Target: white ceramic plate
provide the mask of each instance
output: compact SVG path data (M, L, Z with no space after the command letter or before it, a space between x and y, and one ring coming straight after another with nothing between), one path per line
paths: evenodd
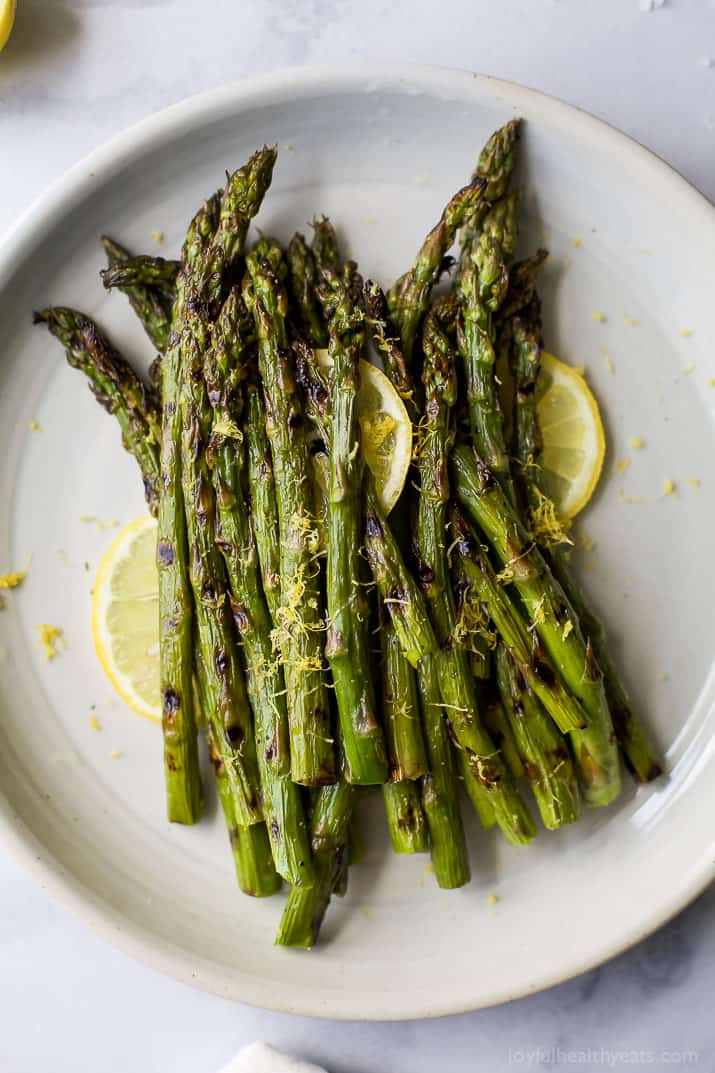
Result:
M713 415L715 363L715 212L700 196L651 154L589 116L525 89L460 72L395 68L363 74L329 69L284 72L209 93L153 116L76 167L26 215L0 250L0 500L3 505L0 570L32 562L29 578L0 615L0 834L44 886L116 943L165 972L221 994L275 1009L344 1018L394 1019L446 1014L515 998L586 970L646 935L694 897L712 877L715 858L714 682L715 492ZM272 947L281 900L251 901L236 893L221 820L212 804L205 822L193 829L169 828L164 818L160 732L115 701L94 656L90 633L90 589L95 567L114 533L80 518L128 520L144 511L138 474L119 444L118 433L44 329L31 327L31 309L53 302L74 304L97 316L131 357L145 366L151 353L121 295L105 296L96 275L103 263L97 237L105 230L138 251L152 247L151 232L164 231L166 252L176 253L194 207L258 144L277 141L282 153L259 226L284 238L318 212L333 215L364 271L387 283L404 268L450 193L467 179L485 136L515 113L526 117L521 179L526 183L524 249L546 241L555 257L544 277L547 343L558 355L586 367L609 426L608 476L582 523L596 547L581 558L586 586L611 627L613 644L637 703L667 754L670 778L637 793L628 781L620 804L554 836L542 833L533 847L518 851L471 825L474 880L462 892L439 892L423 858L397 859L389 853L379 806L371 814L368 859L351 873L349 896L331 907L321 947L308 955ZM43 660L34 626L43 621L63 627L69 648L50 664ZM663 480L676 481L677 496L662 495ZM633 458L627 473L612 474L622 457ZM645 439L642 452L628 450L631 435ZM89 729L93 711L103 730Z

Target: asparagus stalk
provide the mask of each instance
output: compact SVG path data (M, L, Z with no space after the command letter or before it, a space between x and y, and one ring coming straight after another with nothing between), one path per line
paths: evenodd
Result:
M516 147L520 134L522 120L518 117L509 121L491 135L481 151L475 172L475 176L486 180L485 199L492 204L505 195L514 169Z
M199 637L207 672L208 720L215 723L217 744L225 758L235 795L236 818L240 826L249 826L262 818L262 806L252 721L245 684L235 645L224 562L216 543L216 503L207 453L212 421L212 411L204 379L204 359L210 340L212 317L218 312L225 280L242 251L250 221L257 212L271 178L276 152L265 148L255 153L246 164L227 178L214 238L187 274L187 297L180 344L181 364L180 408L181 414L181 470L190 561L190 579L193 592Z
M372 479L366 480L364 538L366 554L378 592L385 608L389 615L401 648L411 666L417 669L423 657L436 653L439 646L419 587L405 565L403 557L382 510Z
M453 751L459 779L479 818L481 826L486 830L496 827L496 816L490 798L478 781L473 776L466 755L463 751L455 748Z
M147 503L152 515L157 514L160 479L158 444L156 437L157 415L150 405L145 387L128 364L111 345L92 321L82 313L65 307L53 307L34 313L34 323L45 323L50 331L64 346L68 363L83 372L88 379L90 388L100 404L119 421L124 448L135 457L141 471Z
M176 282L181 262L165 260L161 258L132 258L128 250L104 234L100 240L107 256L109 267L100 274L106 288L117 287L127 296L132 307L154 347L163 354L167 345L171 322L171 311L175 297ZM125 278L124 282L118 282L123 268L125 272L131 267L132 280Z
M429 848L429 836L426 818L422 805L419 783L405 780L385 783L382 788L389 833L393 850L396 854L407 854L427 852Z
M275 636L280 648L286 682L293 781L307 785L321 785L333 781L336 773L323 660L321 603L316 560L317 540L312 513L309 462L303 424L302 403L295 377L286 329L287 295L277 276L283 257L276 246L268 257L257 257L254 250L247 258L247 274L244 284L244 298L254 317L258 342L259 364L265 398L268 434L273 461L280 536L280 579L281 601L275 617Z
M390 767L390 781L382 787L388 826L395 853L423 852L430 848L426 821L422 808L420 790L415 781L429 772L421 720L415 674L402 651L391 620L385 616L379 628L382 656L382 708Z
M172 327L161 366L162 386L161 475L158 517L157 561L159 590L160 678L167 812L170 821L191 824L200 819L201 791L193 694L194 615L189 569L189 557L181 472L181 435L180 390L182 374L181 339L186 313L187 281L215 231L220 200L217 193L197 213L190 224L182 252L182 268L177 279L177 293L172 312Z
M279 527L272 456L266 429L266 414L261 390L256 377L252 376L246 385L245 416L243 427L247 453L248 482L252 513L254 520L254 532L262 578L263 590L272 620L275 624L280 603L280 578Z
M534 794L544 826L548 829L555 829L578 820L580 813L580 802L577 782L567 744L547 717L537 699L530 693L506 648L499 646L496 656L497 678L502 699L524 768Z
M482 705L483 715L485 725L497 747L503 756L507 767L515 780L524 777L524 767L513 730L507 718L502 703L498 700L490 700Z
M479 239L485 219L490 211L490 207L505 197L514 168L516 146L520 134L521 120L517 118L508 122L492 134L481 151L472 180L481 179L486 183L483 202L462 228L460 232L460 258L457 280L461 277L467 262L470 258L473 246Z
M469 862L459 802L459 790L447 728L443 715L439 678L434 657L428 656L421 661L418 671L423 723L428 754L430 771L422 780L422 803L429 830L432 865L437 883L442 889L454 889L465 885L471 878Z
M341 773L339 781L331 785L322 786L316 793L311 825L311 843L316 879L311 887L291 887L276 937L277 945L309 948L315 945L332 895L345 880L350 825L355 791Z
M420 718L418 695L413 671L404 654L391 619L386 615L380 627L383 679L382 705L390 768L390 780L395 783L417 779L426 773L428 769L424 740Z
M367 481L365 504L365 541L366 553L381 600L388 613L402 652L411 666L418 669L420 701L429 772L422 782L422 804L428 822L434 870L439 885L448 888L460 886L469 881L469 867L459 807L459 799L449 739L444 721L439 679L434 657L438 650L438 644L419 588L406 568L399 548L384 516L372 481Z
M328 335L317 293L319 280L315 256L307 244L303 235L297 232L291 240L286 250L290 284L290 294L295 307L294 314L300 336L313 346L324 348L328 343Z
M473 245L471 255L466 258L459 280L458 292L462 302L462 316L459 322L459 347L463 362L470 424L473 443L482 458L503 486L508 496L514 497L509 472L509 461L504 438L503 422L494 373L496 359L492 321L492 315L498 308L505 296L508 277L502 249L486 231Z
M178 274L183 262L150 255L130 255L126 249L107 236L101 236L101 241L107 255L109 266L100 273L106 288L130 288L134 290L142 288L153 288L168 298L175 297Z
M484 219L483 228L483 233L489 236L498 246L504 263L508 265L511 261L516 247L518 235L518 213L521 199L518 192L512 192L505 195L494 203Z
M236 818L240 826L249 826L262 820L261 795L251 714L235 643L225 566L218 547L215 521L216 503L206 451L210 431L211 413L202 376L203 358L194 338L182 342L182 359L186 361L180 397L183 429L181 449L182 481L190 559L190 580L193 593L197 627L207 678L207 721L215 726L215 737L234 790Z
M404 357L407 367L411 365L420 322L427 309L433 287L439 276L445 257L453 243L458 230L470 221L482 202L487 184L485 179L475 176L469 184L455 194L445 208L439 221L426 238L411 269L394 283L388 294L388 304L391 316L399 331Z
M481 621L483 606L531 691L535 694L562 733L585 728L588 723L588 715L579 701L569 694L546 654L537 634L530 629L520 610L511 598L507 589L498 581L487 555L462 512L455 507L451 510L450 520L455 539L453 547L456 556L457 572L461 582L462 622Z
M590 722L584 730L571 730L571 739L586 801L592 805L607 805L619 794L621 782L617 748L601 674L590 643L585 641L575 612L542 556L529 537L494 477L473 451L466 447L457 447L452 456L452 467L456 493L468 513L481 528L518 591L535 628L568 689L582 703Z
M541 330L540 302L536 293L530 304L511 319L511 335L509 351L510 368L514 384L513 426L514 456L520 468L520 484L529 508L536 506L535 482L529 470L534 469L542 444L536 406L536 385L541 365Z
M258 823L248 827L242 827L236 821L233 789L222 757L215 739L215 727L210 723L207 728L209 754L214 771L217 788L229 835L237 880L240 888L245 894L256 897L266 897L278 892L281 887L281 879L274 866L268 832L265 823Z
M228 295L214 327L212 345L205 363L205 375L214 412L210 446L219 522L218 544L225 562L231 594L231 608L245 657L248 691L254 715L254 729L264 811L276 872L293 885L311 884L313 877L308 831L299 789L290 779L290 758L284 676L281 666L275 658L271 638L272 622L262 588L252 518L248 511L244 491L246 471L245 450L239 425L242 414L241 382L245 380L252 342L253 322L246 311L237 287ZM263 520L254 519L260 527Z
M372 334L373 339L382 357L385 372L391 382L404 402L413 425L417 425L419 415L415 395L415 386L413 378L408 370L399 336L395 331L390 321L387 299L381 288L369 279L363 286L363 299L367 315L367 322Z
M646 729L633 709L629 697L610 655L604 627L588 608L571 570L567 553L559 547L546 551L553 572L567 595L593 648L596 660L603 673L606 693L616 734L628 767L638 782L648 782L662 774L662 763ZM540 472L534 464L541 450L541 440L536 409L535 391L541 363L541 320L539 299L535 296L530 305L518 316L514 316L510 355L516 391L514 409L514 453L521 466L521 479L527 500L534 506L534 487L538 488Z
M313 221L314 232L311 249L319 275L326 269L330 269L334 271L339 271L341 266L341 258L336 234L333 225L327 217L324 216Z
M490 797L496 820L506 837L516 844L526 843L535 836L534 826L500 754L479 717L474 684L469 667L466 650L455 642L457 619L446 548L446 518L449 496L447 461L452 439L449 426L450 411L457 396L456 352L440 323L442 312L451 317L451 308L433 307L425 319L422 344L424 356L422 379L425 395L424 434L419 460L420 490L417 529L418 572L431 614L440 650L435 658L444 708L457 743L466 753L469 769Z
M536 293L536 281L539 270L548 257L548 252L540 248L535 255L514 264L509 273L509 283L507 293L498 315L499 328L504 328L510 318L527 308L533 300Z
M331 668L345 755L346 778L353 784L383 784L388 776L384 738L378 717L370 664L368 641L368 611L364 588L360 585L361 515L361 491L364 466L360 448L357 402L359 379L358 363L364 344L363 315L353 304L345 284L335 272L325 268L320 293L323 306L329 319L329 351L332 362L330 373L329 490L327 565L327 595L328 627L325 651Z

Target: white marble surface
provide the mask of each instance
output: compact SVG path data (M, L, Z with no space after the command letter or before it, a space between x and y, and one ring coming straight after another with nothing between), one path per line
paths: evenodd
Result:
M240 0L20 0L16 32L0 59L0 235L47 184L89 150L141 116L198 90L274 67L299 63L398 59L461 66L524 82L592 111L656 150L712 199L715 195L715 1L703 0L448 0L433 5L421 0ZM555 1066L588 1070L621 1065L696 1065L710 1070L715 1060L715 1031L711 998L715 983L715 890L657 935L609 965L551 991L510 1006L447 1020L397 1025L340 1025L262 1013L201 994L158 976L114 951L48 900L0 850L0 1072L31 1073L50 1067L54 1073L215 1073L241 1045L258 1036L323 1064L334 1073L413 1073L449 1068L452 1073Z

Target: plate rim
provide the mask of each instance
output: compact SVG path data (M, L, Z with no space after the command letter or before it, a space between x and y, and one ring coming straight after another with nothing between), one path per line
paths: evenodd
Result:
M471 83L503 99L507 106L547 115L553 124L578 125L581 132L621 159L628 160L650 182L662 183L689 213L708 216L715 225L715 208L703 193L655 153L609 123L576 106L518 83L447 66L403 63L305 65L281 68L239 80L234 80L190 96L149 115L111 137L61 174L35 199L0 238L0 290L12 275L15 263L37 244L62 214L81 202L121 160L125 166L151 142L172 139L184 129L192 129L200 118L278 101L286 95L314 90L318 96L344 94L373 83L395 87L402 83L419 85L428 93L463 90ZM514 993L501 986L487 1003L467 998L461 1003L398 998L389 1011L377 1008L356 1010L340 999L329 1009L298 992L293 1002L276 993L266 1007L250 992L250 981L237 984L236 977L208 971L206 963L191 967L186 954L144 927L129 920L63 868L51 853L45 851L0 789L0 844L40 888L101 936L137 960L167 976L219 996L280 1012L341 1020L384 1021L424 1019L463 1013L509 1001L558 985L619 955L657 930L690 904L715 879L715 860L696 862L666 900L644 917L640 927L603 944L602 956L573 958L564 969L543 968L530 983Z

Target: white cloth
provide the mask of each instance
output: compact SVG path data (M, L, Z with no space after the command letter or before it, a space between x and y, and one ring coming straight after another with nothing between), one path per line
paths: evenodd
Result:
M263 1042L257 1041L242 1049L227 1066L220 1073L326 1073L322 1068L281 1053Z

